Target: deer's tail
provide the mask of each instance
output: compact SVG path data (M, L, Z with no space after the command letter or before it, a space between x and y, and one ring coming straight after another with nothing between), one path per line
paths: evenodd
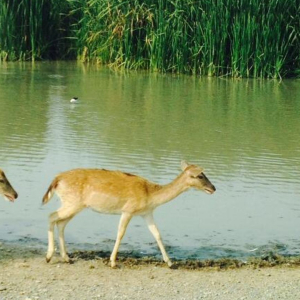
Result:
M59 179L55 178L50 185L47 191L43 197L42 203L43 205L49 202L53 195L58 184Z

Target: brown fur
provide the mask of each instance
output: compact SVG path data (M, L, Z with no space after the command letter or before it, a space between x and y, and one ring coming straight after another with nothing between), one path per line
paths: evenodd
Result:
M156 207L165 203L173 199L184 191L192 187L212 193L215 191L215 188L205 176L199 176L204 173L202 168L182 162L182 168L183 172L169 184L165 185L156 184L138 176L118 171L112 171L96 169L75 169L57 175L48 189L43 199L44 204L48 202L55 191L60 198L63 206L57 211L51 214L49 220L49 240L47 258L49 262L54 252L54 226L58 225L62 256L67 262L69 259L66 253L64 238L64 229L67 223L78 213L85 208L91 208L99 213L117 214L121 215L117 239L114 249L111 256L111 265L114 266L119 245L124 234L127 226L132 217L139 215L143 217L146 221L150 230L154 236L163 255L164 260L171 266L170 260L168 257L161 240L159 232L153 220L153 212Z
M58 184L58 182L57 178L55 178L50 185L47 191L43 197L42 203L43 205L47 203L48 203L48 202L51 198Z
M125 173L118 171L112 171L97 169L75 169L57 175L49 187L43 198L43 204L46 204L50 199L55 191L62 200L62 202L70 202L68 195L72 194L77 196L72 198L72 204L84 207L90 207L96 210L104 213L108 212L120 214L124 211L127 211L133 214L138 213L142 210L147 207L148 194L153 193L162 187L141 177L133 175L129 177L127 173ZM90 196L91 192L95 193L98 197ZM104 208L100 208L99 201ZM100 199L106 199L105 203Z
M0 169L0 194L2 195L8 200L13 202L18 196L17 192L14 189L8 180L3 170Z

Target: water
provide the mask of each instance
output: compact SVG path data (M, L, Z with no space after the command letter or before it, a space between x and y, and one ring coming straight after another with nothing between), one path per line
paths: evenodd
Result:
M157 209L154 215L170 257L184 258L246 257L272 251L287 255L300 253L300 145L299 141L300 115L300 80L272 81L219 79L140 73L119 73L103 67L66 62L46 62L33 65L28 63L9 63L0 65L0 165L20 195L15 204L0 201L0 240L47 247L47 216L61 205L56 197L47 206L41 206L41 199L54 176L59 172L78 167L86 167L124 170L163 184L175 178L180 173L180 161L184 159L204 167L206 174L216 187L218 191L213 195L191 190ZM86 210L74 218L66 228L66 239L69 249L93 249L111 251L116 237L119 216L102 215ZM160 256L155 242L141 218L134 218L128 228L120 250ZM81 101L77 104L70 104L69 100L76 95Z

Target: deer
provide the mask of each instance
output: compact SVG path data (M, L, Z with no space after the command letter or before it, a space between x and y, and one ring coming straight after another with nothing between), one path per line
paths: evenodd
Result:
M103 169L75 169L58 174L53 180L43 198L42 204L47 204L55 192L60 199L62 204L59 209L49 215L48 242L48 248L45 260L49 263L55 252L54 230L55 224L58 228L60 251L60 255L65 262L71 262L67 253L65 243L64 231L67 224L73 217L85 208L90 208L97 212L107 214L116 214L121 215L118 227L117 236L113 250L110 256L110 266L115 269L118 250L127 227L131 219L136 216L140 216L144 218L149 229L156 241L161 252L164 261L170 267L172 267L172 263L166 251L162 241L160 233L154 221L153 212L157 207L170 201L186 190L193 188L204 191L209 194L213 194L216 190L215 186L211 183L204 173L202 168L182 160L181 165L182 172L169 184L163 185L157 184L139 176L119 171L114 171Z
M17 199L18 195L8 180L3 170L0 169L0 195L4 196L5 200L13 202Z

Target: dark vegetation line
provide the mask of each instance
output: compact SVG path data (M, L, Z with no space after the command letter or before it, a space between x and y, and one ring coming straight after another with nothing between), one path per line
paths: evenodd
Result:
M145 69L153 71L182 73L199 75L267 78L300 77L300 0L145 0L0 0L0 60L19 61L49 59L76 59L84 61L91 61L131 69Z

